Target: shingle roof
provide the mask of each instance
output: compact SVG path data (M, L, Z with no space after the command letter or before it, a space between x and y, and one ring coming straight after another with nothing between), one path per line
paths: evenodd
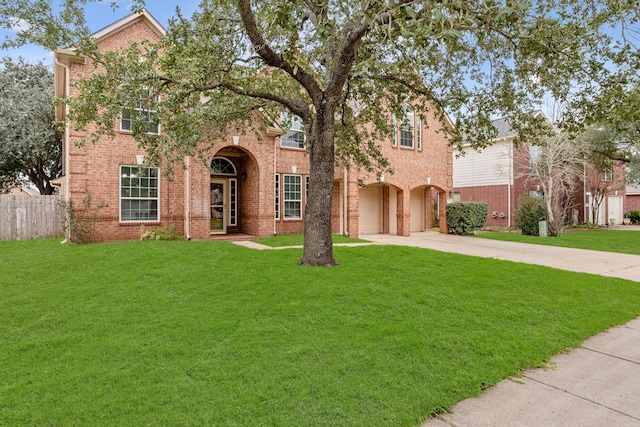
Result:
M508 119L504 118L500 118L502 119L497 119L492 121L493 125L498 131L497 139L512 137L516 136L516 132L512 129Z

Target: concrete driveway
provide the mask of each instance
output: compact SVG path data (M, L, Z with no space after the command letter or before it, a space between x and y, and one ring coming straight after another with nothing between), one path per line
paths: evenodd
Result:
M552 357L548 369L527 370L520 378L507 379L488 389L480 397L467 399L454 406L451 412L426 421L421 427L537 427L546 426L569 427L624 427L640 427L640 317L625 325L612 328L585 341L580 348ZM640 256L499 241L470 237L447 235L431 232L424 232L405 237L385 235L366 235L361 238L380 244L406 245L462 254L540 265L561 269L627 279L640 282Z

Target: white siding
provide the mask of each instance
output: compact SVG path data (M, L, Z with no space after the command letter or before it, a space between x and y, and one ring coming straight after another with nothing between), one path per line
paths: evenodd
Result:
M513 180L512 173L509 173L510 169L510 163L509 153L512 142L500 142L484 149L480 152L470 149L465 149L465 156L458 156L458 151L454 150L453 167L453 184L454 188L465 187L499 185L504 185L513 184Z

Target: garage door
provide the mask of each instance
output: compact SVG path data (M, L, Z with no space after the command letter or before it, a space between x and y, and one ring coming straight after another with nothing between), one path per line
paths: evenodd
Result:
M359 189L359 234L372 234L379 233L381 230L380 226L381 222L381 186L372 186Z
M411 191L410 198L411 209L410 213L411 217L410 222L410 232L417 232L424 231L424 189L416 189Z

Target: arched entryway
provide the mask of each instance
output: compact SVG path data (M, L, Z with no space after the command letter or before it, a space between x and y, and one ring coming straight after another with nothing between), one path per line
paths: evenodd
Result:
M250 153L241 148L231 146L219 150L212 159L210 163L209 196L209 218L210 234L214 235L239 233L248 234L254 234L257 229L258 225L253 223L258 219L259 201L259 175L258 164Z

